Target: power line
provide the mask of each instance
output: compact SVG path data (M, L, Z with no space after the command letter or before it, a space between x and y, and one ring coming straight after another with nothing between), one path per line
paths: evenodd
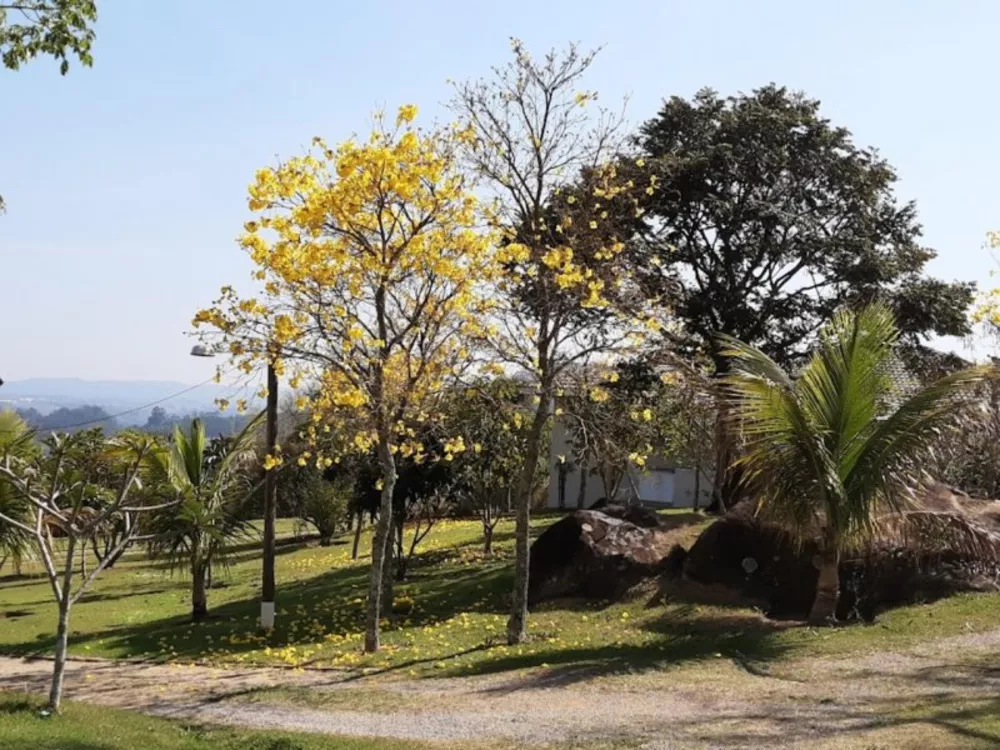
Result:
M64 430L77 428L109 421L150 408L188 393L209 383L215 381L217 376L212 376L206 380L177 392L161 398L149 403L139 406L114 414L100 418L67 425L62 425L51 429Z

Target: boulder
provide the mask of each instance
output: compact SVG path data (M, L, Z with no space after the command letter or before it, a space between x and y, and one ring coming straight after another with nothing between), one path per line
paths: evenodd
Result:
M682 581L735 594L740 601L759 606L772 618L806 618L814 597L818 571L812 562L818 548L814 539L796 539L786 532L755 517L743 503L704 531L689 550L682 567ZM960 591L995 590L1000 567L997 563L999 548L951 546L897 531L843 556L840 567L841 589L837 618L871 620L878 612L888 607L920 601L929 601ZM942 528L952 523L968 529L967 524L981 524L981 514L969 515L956 503L936 493L915 513L942 521ZM986 541L993 530L982 528ZM897 526L905 524L905 515Z
M660 575L670 567L671 543L666 530L644 527L600 510L579 510L555 523L539 536L532 546L530 556L529 603L565 596L579 596L600 600L617 600L637 584Z
M590 506L589 510L598 510L606 515L626 521L645 528L658 528L663 525L661 517L654 510L637 505L625 505L617 503L610 503L603 497Z

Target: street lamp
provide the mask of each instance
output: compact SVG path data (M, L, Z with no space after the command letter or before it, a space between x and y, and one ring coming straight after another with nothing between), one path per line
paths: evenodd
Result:
M273 629L275 618L275 534L276 512L276 480L274 469L265 472L264 487L264 520L262 586L260 618L261 628L265 630ZM269 359L267 369L266 444L268 453L273 456L276 452L277 438L277 421L278 383L273 361ZM191 351L191 355L198 357L213 357L216 352L203 344L196 344Z

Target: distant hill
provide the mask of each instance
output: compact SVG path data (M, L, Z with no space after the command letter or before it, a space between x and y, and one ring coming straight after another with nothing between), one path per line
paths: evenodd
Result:
M122 425L144 424L150 415L152 402L161 402L171 414L182 415L215 410L215 398L233 398L233 389L211 383L197 386L171 381L92 381L68 378L38 378L5 382L0 389L0 407L9 406L20 410L33 409L44 415L62 408L72 409L83 406L98 406L110 415L144 407L117 420Z

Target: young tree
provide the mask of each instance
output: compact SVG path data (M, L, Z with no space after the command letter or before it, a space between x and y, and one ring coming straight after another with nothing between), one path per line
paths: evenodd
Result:
M496 71L494 79L459 84L453 106L465 125L475 134L465 154L475 171L489 182L497 197L495 221L504 234L510 256L498 290L499 303L489 339L497 358L533 376L535 394L534 412L526 424L526 452L516 491L516 539L515 586L507 632L509 644L522 642L526 635L530 531L530 489L535 467L543 453L542 440L558 378L569 365L634 344L638 327L632 315L623 315L621 303L632 288L620 260L624 245L612 216L638 211L635 193L655 189L655 183L620 179L615 165L608 163L621 120L602 110L589 117L596 94L578 88L594 57L571 46L563 56L552 52L541 60L533 59L518 40L513 41L514 61Z
M655 175L661 188L645 199L641 241L630 243L628 257L635 274L651 298L660 299L669 289L675 314L683 324L681 335L671 337L672 345L692 354L700 351L711 357L719 375L729 366L717 345L716 334L727 334L759 348L784 367L796 367L821 326L843 305L883 300L895 313L903 343L916 347L930 334L963 336L969 332L966 315L974 284L946 282L925 276L925 266L937 253L921 244L915 204L899 204L893 192L897 177L892 167L873 150L857 147L847 129L835 126L819 114L820 102L771 84L749 94L725 98L706 88L689 101L675 96L642 128L638 141L642 154L632 162ZM725 415L720 414L717 475L725 507L736 500L736 477L727 472L736 450L725 432Z
M77 582L76 552L112 514L119 512L135 513L137 517L162 509L163 506L129 505L131 493L140 483L140 473L154 447L152 440L128 436L105 443L106 448L119 454L126 449L131 457L113 486L96 485L94 481L93 451L85 444L89 437L86 432L73 435L56 435L45 441L43 453L28 460L8 453L0 461L0 477L14 488L30 505L30 520L10 517L0 511L0 521L14 526L31 536L47 575L58 610L58 618L53 675L49 697L50 710L59 711L67 653L67 644L71 609L107 564L103 560ZM118 551L144 538L140 533L140 524L136 522L130 533L119 540ZM49 522L57 522L65 537L65 547L57 549L47 527ZM87 502L99 502L96 508L88 506Z
M350 140L333 150L317 138L314 153L259 172L250 190L250 208L262 217L247 224L243 240L265 289L258 299L240 300L230 287L211 309L199 313L194 322L219 330L242 365L252 370L255 360L270 359L279 370L291 369L293 384L305 377L317 385L317 396L303 399L303 408L310 402L315 417L305 432L310 442L319 441L326 412L350 411L361 426L343 441L354 451L377 453L380 469L381 506L373 544L373 560L367 610L366 651L378 650L384 562L386 558L398 457L425 455L411 425L426 418L425 401L471 359L466 344L482 306L477 290L494 276L495 243L477 228L481 222L477 202L455 160L456 144L465 135L453 129L424 133L411 126L417 108L404 105L392 126L378 116L371 136L361 144ZM319 450L308 457L324 468L337 459ZM268 457L273 467L281 458Z
M527 433L522 427L530 421L533 410L526 396L526 384L515 378L480 378L465 386L456 386L446 394L442 407L444 428L449 435L461 435L467 450L456 456L454 467L456 490L464 506L473 508L481 521L484 539L484 553L492 554L493 536L496 526L512 505L513 495L517 490L519 472L523 470L527 448ZM532 482L532 488L545 476L545 462L539 458Z
M819 346L798 378L794 379L762 351L731 338L724 338L720 351L731 360L733 372L726 380L732 415L741 427L747 450L739 462L760 510L803 536L817 536L819 545L817 589L809 620L820 624L834 619L838 599L840 552L852 541L873 533L880 510L897 511L903 507L908 493L923 481L927 452L944 425L954 419L968 388L984 380L984 369L965 370L946 376L903 401L890 376L898 332L891 311L877 303L858 312L839 312L821 333Z
M154 451L150 456L156 479L163 483L166 496L176 496L177 503L154 516L152 527L156 535L149 545L151 555L166 555L177 567L186 567L192 578L192 619L197 622L207 617L207 578L214 563L224 562L227 548L234 540L249 537L253 528L242 518L241 509L253 494L253 483L246 470L257 463L255 441L261 418L252 421L233 439L218 438L211 443L207 441L203 423L198 419L193 420L188 435L176 426L170 448Z

